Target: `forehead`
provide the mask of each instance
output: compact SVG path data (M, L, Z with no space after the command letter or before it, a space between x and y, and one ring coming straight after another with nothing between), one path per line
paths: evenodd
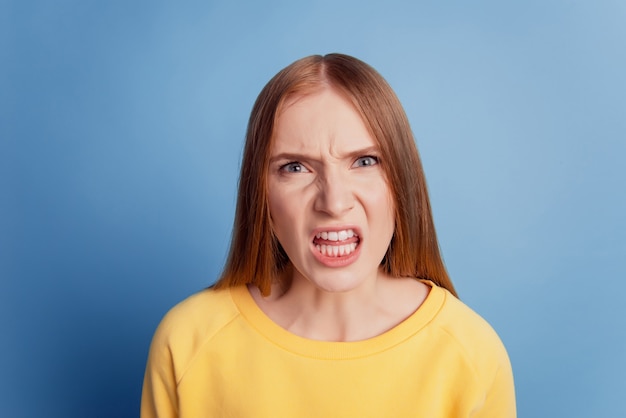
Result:
M325 88L311 93L292 96L285 101L276 118L272 143L272 155L281 152L298 150L321 151L321 148L344 149L371 147L377 145L369 131L360 114L346 97L332 88Z

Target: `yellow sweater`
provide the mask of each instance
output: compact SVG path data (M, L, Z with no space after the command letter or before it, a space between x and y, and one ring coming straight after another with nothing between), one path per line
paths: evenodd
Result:
M309 340L290 333L272 322L258 307L245 287L216 291L208 289L193 295L173 308L163 319L153 338L145 376L140 417L173 417L196 418L219 417L270 418L339 417L418 417L429 418L467 417L514 418L516 414L512 372L507 354L497 335L485 321L445 290L427 282L432 288L425 302L415 313L393 329L377 337L357 342L326 342Z

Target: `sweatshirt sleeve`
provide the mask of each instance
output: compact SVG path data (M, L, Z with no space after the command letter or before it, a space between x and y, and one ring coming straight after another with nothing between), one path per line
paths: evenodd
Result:
M474 418L490 418L494 417L503 418L516 418L516 406L514 386L512 371L509 361L501 365L496 372L494 379L486 395L484 403L481 408L471 415Z
M150 349L145 373L142 393L140 418L174 418L178 416L177 385L171 351L163 324L161 325L154 335Z

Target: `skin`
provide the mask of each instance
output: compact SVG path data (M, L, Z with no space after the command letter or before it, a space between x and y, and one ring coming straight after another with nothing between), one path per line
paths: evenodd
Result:
M268 298L262 297L258 289L250 288L250 292L259 306L272 320L293 333L311 339L331 341L353 341L365 339L381 334L404 320L420 306L429 291L427 285L413 279L388 277L379 267L391 240L395 228L394 204L383 170L378 148L358 113L345 98L331 88L325 87L319 91L289 100L277 118L270 158L270 170L268 178L269 204L273 230L292 263L290 286L285 292L276 287ZM321 253L315 244L333 244L316 238L316 232L354 230L358 236L345 241L358 243L355 251L341 257L329 257Z

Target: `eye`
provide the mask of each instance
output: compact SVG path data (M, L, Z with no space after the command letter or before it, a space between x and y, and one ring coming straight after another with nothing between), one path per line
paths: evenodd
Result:
M377 165L379 161L378 157L372 156L362 156L364 157L360 157L354 162L353 167L357 168L360 167L367 167Z
M280 165L279 171L286 173L305 173L310 171L302 164L298 162L290 162L281 166Z

